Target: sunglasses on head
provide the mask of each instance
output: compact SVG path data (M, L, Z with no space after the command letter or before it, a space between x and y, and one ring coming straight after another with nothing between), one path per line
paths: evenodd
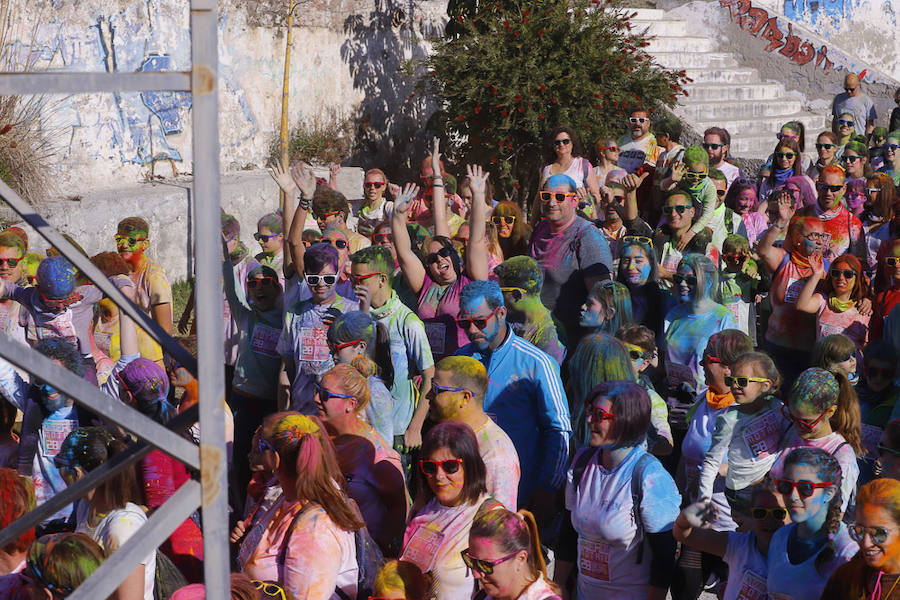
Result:
M261 242L267 242L271 239L282 234L278 233L266 234L254 233L253 237L256 241Z
M384 182L374 182L370 181L368 182L364 182L364 187L366 188L370 188L379 189L385 185Z
M463 459L459 458L440 461L422 459L419 461L420 469L424 474L433 476L436 475L439 468L446 474L454 474L458 472L462 466Z
M272 287L275 285L276 279L271 277L264 277L260 278L247 279L247 289L254 289L258 287Z
M816 489L827 488L832 486L833 482L822 482L818 483L805 480L796 481L780 478L775 478L775 485L776 489L780 494L789 495L796 488L801 498L806 498L811 497Z
M341 239L332 240L324 237L321 241L332 245L338 249L346 249L348 246L348 241Z
M625 235L622 239L623 244L634 243L643 244L653 248L653 243L652 238L644 236Z
M676 285L681 285L683 282L690 286L697 286L697 279L695 275L685 276L677 273L673 275L673 280Z
M717 150L720 148L724 147L724 144L714 143L705 143L705 141L702 145L703 148L707 150L711 149L713 150Z
M885 263L889 266L897 266L900 261L900 257L894 256L887 256L889 257L885 257Z
M11 268L15 268L23 258L0 258L0 265L5 265Z
M826 143L816 143L815 145L816 149L820 150L823 149L830 150L836 147L836 144Z
M458 327L464 330L467 330L474 324L477 329L482 330L486 327L488 322L497 312L502 307L496 307L490 314L485 317L475 318L457 318L456 320Z
M849 127L853 127L855 126L855 122L851 120L838 119L838 123L840 126Z
M856 272L852 270L846 269L840 269L834 268L830 270L830 276L833 278L837 278L842 275L846 279L848 280L856 277Z
M325 286L332 286L336 283L337 279L337 275L305 275L305 279L307 283L311 287L315 287L321 284Z
M461 555L464 563L470 570L475 571L483 575L490 575L494 572L494 567L508 561L518 555L521 550L515 552L503 557L493 560L478 559L470 556L468 549L461 551Z
M559 139L553 141L554 146L558 147L570 144L571 143L571 139L567 138L563 139Z
M373 235L373 241L377 243L393 242L393 238L392 233L377 233Z
M137 246L140 242L148 240L144 237L117 235L113 236L115 240L118 244L125 243L130 247Z
M777 152L773 154L776 159L793 159L796 155L795 153L791 152Z
M497 225L505 224L509 225L513 225L516 220L516 215L507 215L505 216L495 215L491 217L491 222Z
M386 275L385 273L379 272L372 272L367 274L361 275L357 275L351 274L350 279L353 285L360 285L364 281L372 277L377 276Z
M863 158L860 156L846 155L846 154L841 157L841 161L844 162L854 162Z
M562 203L571 198L576 196L576 192L560 192L540 191L540 200L544 203L550 203L553 199L558 203Z
M426 260L426 264L430 265L438 262L440 258L450 258L453 254L453 250L447 247L443 247L436 252L433 252L427 255Z
M829 191L835 193L839 192L843 189L844 185L841 184L837 185L831 185L822 183L818 183L817 188L821 191Z
M808 432L814 430L817 425L824 419L828 412L827 408L818 418L811 422L793 415L786 404L781 406L783 416Z
M650 118L646 117L630 117L628 121L632 124L643 124L650 121Z
M741 388L746 388L750 382L756 382L760 383L765 382L770 382L771 380L767 378L757 377L729 376L725 376L724 381L725 385L730 388L734 387Z
M751 516L757 520L761 520L770 516L779 521L783 521L787 515L787 510L780 507L769 508L759 507L753 507L751 510Z
M285 590L277 584L258 580L251 580L251 582L257 590L263 591L267 596L278 597L280 596L281 600L286 600Z
M848 532L851 538L858 543L862 543L867 534L874 544L884 544L891 532L891 530L881 526L867 527L857 524L853 524L848 527Z
M662 210L664 214L670 215L676 212L680 215L683 214L687 210L694 207L687 205L675 205L673 206L663 206Z

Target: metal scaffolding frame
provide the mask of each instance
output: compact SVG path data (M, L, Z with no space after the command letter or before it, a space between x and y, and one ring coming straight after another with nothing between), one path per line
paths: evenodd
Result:
M226 460L224 436L224 369L221 357L223 342L221 286L220 192L219 187L217 0L190 0L191 70L183 72L125 73L90 73L56 72L0 73L0 95L162 91L184 91L192 93L193 199L195 206L196 297L198 332L198 361L139 308L128 300L91 262L60 235L15 192L0 180L0 197L30 225L199 380L199 403L164 426L104 394L100 390L28 347L14 343L0 344L0 356L44 381L142 439L59 494L0 531L0 548L123 469L131 468L156 447L200 473L200 480L190 480L150 516L148 522L106 561L69 598L73 600L91 600L108 597L148 554L148 549L157 547L200 506L203 526L204 572L207 599L224 600L230 597ZM200 446L179 435L199 419Z

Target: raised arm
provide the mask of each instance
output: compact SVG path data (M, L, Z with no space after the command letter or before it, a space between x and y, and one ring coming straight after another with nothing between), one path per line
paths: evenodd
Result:
M432 210L435 235L442 236L449 238L452 237L448 220L448 209L446 198L444 183L440 167L439 138L435 137L433 140L432 163L433 176L432 185Z
M419 187L414 184L406 184L403 190L395 200L392 222L392 234L399 264L404 275L413 293L418 294L421 290L424 284L426 273L425 268L413 251L411 242L407 228L407 213L411 200L419 193Z
M297 208L293 213L290 223L285 219L285 230L287 234L287 244L288 254L292 263L292 270L297 273L298 277L302 277L304 272L303 256L306 251L302 241L302 235L310 206L316 189L315 179L310 168L302 163L297 163L291 168L290 177L296 189L300 189L300 200ZM285 277L289 276L285 270Z
M782 194L777 199L778 206L777 217L770 227L760 238L757 245L757 253L770 273L774 273L777 269L784 257L785 253L783 249L773 246L780 233L786 230L794 213L793 200L789 194Z
M287 235L290 230L294 215L294 201L297 191L297 187L291 176L288 165L282 163L278 163L268 169L269 173L278 185L281 190L282 231ZM283 274L286 279L290 278L294 271L292 254L289 249L284 253L283 266Z
M479 165L467 165L467 175L473 196L472 208L469 217L470 234L469 243L466 250L466 268L469 275L473 280L487 280L490 273L488 262L488 250L485 242L487 213L486 184L489 174L483 171Z
M619 213L624 223L637 219L639 215L639 210L637 204L637 190L650 173L646 172L639 176L634 174L629 174L624 177L622 184L625 191L625 200L623 210Z
M224 285L224 291L226 299L233 314L237 315L244 311L250 310L242 284L236 280L234 267L228 257L226 242L223 236L223 262L222 266Z

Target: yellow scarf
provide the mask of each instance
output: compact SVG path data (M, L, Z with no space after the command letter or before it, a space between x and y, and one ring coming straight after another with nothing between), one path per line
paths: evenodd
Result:
M834 312L841 313L846 311L852 308L857 304L855 300L840 301L836 296L831 296L829 299L829 303L830 307Z
M730 391L724 394L718 395L714 393L711 389L708 389L706 393L706 399L709 406L715 410L719 410L727 407L734 403L735 399Z

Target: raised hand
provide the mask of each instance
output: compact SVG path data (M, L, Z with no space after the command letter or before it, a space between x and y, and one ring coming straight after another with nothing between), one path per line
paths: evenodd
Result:
M303 163L296 163L291 168L291 176L294 182L305 198L311 199L315 193L316 187L316 181L311 169L309 166Z
M783 193L778 196L777 203L777 213L779 222L786 224L793 218L796 209L795 208L793 198L789 193Z
M670 177L673 182L680 182L687 170L685 165L679 161L678 161L673 164L672 171Z
M687 507L682 511L682 515L687 521L692 528L702 528L716 519L717 515L717 509L711 502L705 501L701 501Z
M630 193L635 192L650 174L649 172L646 172L641 175L631 174L626 175L622 180L622 184L626 193Z
M401 188L399 185L392 183L387 183L387 190L392 198L397 199L401 192Z
M824 260L821 252L813 252L808 258L811 269L812 267L813 274L819 278L824 278L825 274Z
M279 162L267 169L270 175L287 197L292 198L295 193L296 193L297 187L291 175L290 170L287 165Z
M438 137L434 137L433 139L432 162L433 177L442 177L442 173L440 167L440 152L439 148L440 144Z
M478 165L467 165L467 175L470 187L474 195L480 194L483 198L486 192L486 183L490 174L486 172Z
M394 212L405 217L410 205L411 200L417 196L419 192L419 186L413 183L409 183L404 186L402 191L395 199L394 208Z
M338 177L337 176L341 169L341 165L339 164L332 164L329 168L330 177L333 179L333 178Z

